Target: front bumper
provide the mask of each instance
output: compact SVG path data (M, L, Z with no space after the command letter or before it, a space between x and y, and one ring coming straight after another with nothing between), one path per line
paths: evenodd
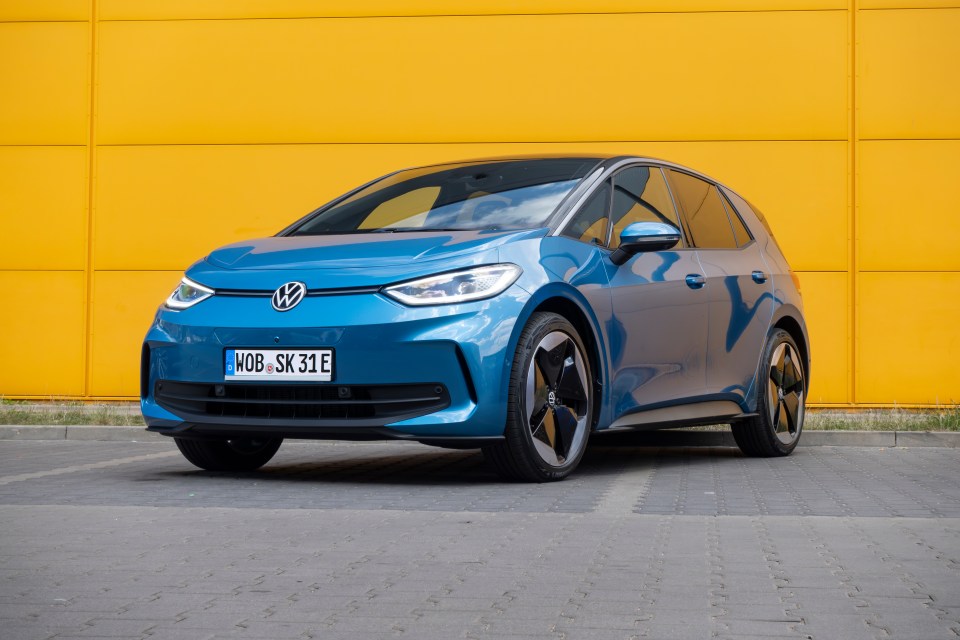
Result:
M160 308L143 344L141 406L149 430L179 437L223 437L249 435L294 438L368 439L401 438L447 444L478 444L502 438L506 414L506 390L517 318L521 316L528 295L516 285L496 298L467 304L411 308L376 293L305 298L295 309L282 313L273 310L268 298L215 296L181 312ZM322 383L224 382L224 351L228 348L321 348L336 350L334 380Z

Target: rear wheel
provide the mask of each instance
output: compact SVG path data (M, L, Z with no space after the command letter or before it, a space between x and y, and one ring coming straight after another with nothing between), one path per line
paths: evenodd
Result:
M259 439L255 438L243 438L224 440L202 440L183 438L174 438L177 446L185 458L197 467L210 471L250 471L258 469L269 461L276 453L282 442L282 438Z
M508 411L504 442L484 449L484 454L500 474L511 479L532 482L543 482L563 479L576 468L585 450L589 432L593 401L590 368L583 343L574 327L558 314L540 312L533 315L521 334L511 372L508 397Z
M805 410L806 384L803 361L795 342L788 332L776 328L770 335L766 346L758 379L758 403L757 416L732 425L733 436L742 452L748 456L763 457L784 456L790 454L797 445L802 429Z

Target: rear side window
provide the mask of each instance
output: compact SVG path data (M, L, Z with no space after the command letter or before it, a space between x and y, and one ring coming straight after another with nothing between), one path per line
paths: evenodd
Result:
M723 202L715 186L691 175L670 169L668 171L674 192L684 212L691 242L695 247L703 248L736 249L738 245Z
M626 168L614 176L613 181L614 191L611 212L613 231L610 241L610 248L615 249L620 245L620 234L628 225L638 222L657 222L669 224L679 229L680 225L671 197L661 170L656 167L638 167Z

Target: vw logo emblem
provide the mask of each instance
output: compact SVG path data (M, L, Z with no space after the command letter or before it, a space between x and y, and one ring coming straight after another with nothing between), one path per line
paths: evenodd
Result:
M304 297L306 293L306 287L304 283L300 282L290 282L283 285L274 292L272 296L272 305L274 309L281 312L290 310L298 304Z

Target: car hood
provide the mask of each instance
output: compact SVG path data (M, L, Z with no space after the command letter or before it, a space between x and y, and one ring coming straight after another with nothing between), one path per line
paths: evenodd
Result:
M502 231L441 231L309 236L271 237L232 244L216 250L188 270L188 275L202 284L215 288L246 290L272 290L291 280L303 281L309 289L377 286L441 271L496 261L496 250L506 244L546 235L546 229Z

